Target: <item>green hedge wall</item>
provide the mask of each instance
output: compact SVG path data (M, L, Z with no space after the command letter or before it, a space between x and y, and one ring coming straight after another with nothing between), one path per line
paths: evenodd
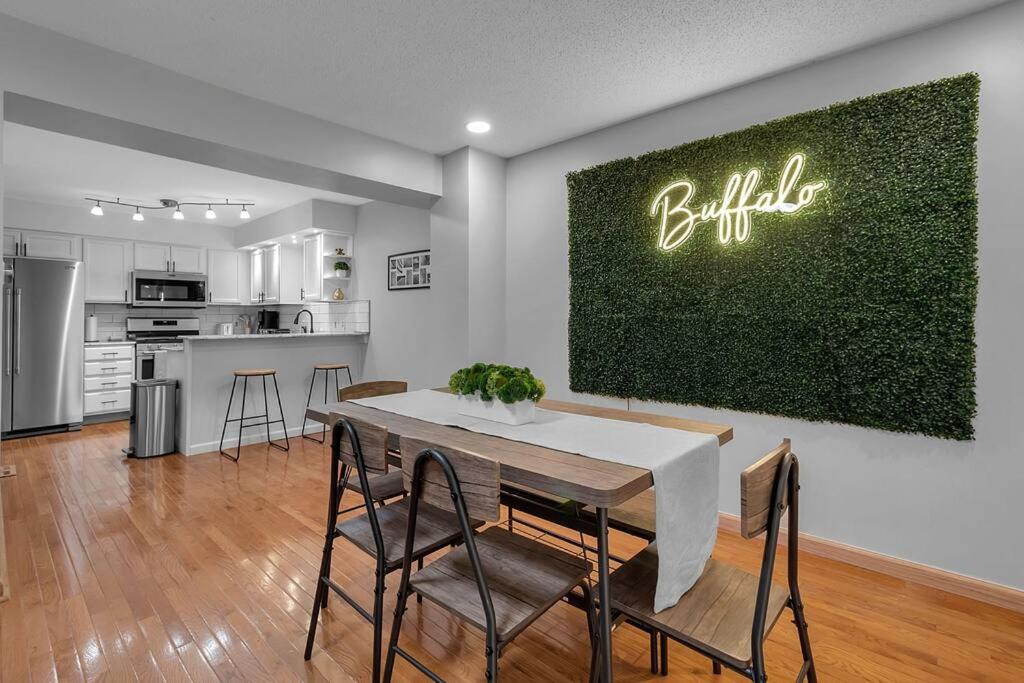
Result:
M580 392L723 408L858 425L962 440L973 438L975 367L974 318L977 283L976 142L979 84L976 73L882 93L632 158L623 159L568 174L570 299L569 341L570 389ZM759 192L774 188L786 160L796 151L807 154L801 183L824 179L828 186L799 214L755 213L747 242L720 245L715 221L699 224L688 241L673 252L658 248L658 220L649 214L653 199L666 184L686 177L697 186L690 207L721 198L727 176L757 166L763 171Z

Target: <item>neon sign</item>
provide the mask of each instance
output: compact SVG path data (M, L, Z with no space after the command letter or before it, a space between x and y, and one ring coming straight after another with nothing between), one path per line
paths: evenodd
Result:
M687 206L695 193L695 184L689 180L681 180L670 183L657 194L650 208L650 215L659 217L658 247L665 251L671 251L679 247L689 239L698 224L718 219L718 240L723 245L746 242L750 235L753 213L773 213L794 214L811 204L818 193L826 187L825 181L808 182L797 188L805 163L805 154L795 153L786 162L775 189L756 194L762 171L754 167L743 174L733 173L726 182L721 200L710 201L695 209Z

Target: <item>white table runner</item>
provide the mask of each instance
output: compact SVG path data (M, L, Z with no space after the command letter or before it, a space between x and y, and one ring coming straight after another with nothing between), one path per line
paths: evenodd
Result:
M659 562L659 577L654 606L656 612L673 606L700 576L715 544L718 522L718 492L719 446L717 436L624 421L537 409L536 422L513 426L458 414L456 396L431 390L420 391L354 400L357 404L422 420L627 465L651 469L656 491L656 525Z

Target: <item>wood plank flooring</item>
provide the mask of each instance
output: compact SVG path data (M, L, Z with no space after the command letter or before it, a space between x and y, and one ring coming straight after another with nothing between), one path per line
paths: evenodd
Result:
M370 673L370 629L336 598L323 616L313 661L303 662L302 652L320 552L326 503L328 462L323 446L294 439L290 455L259 445L244 448L238 465L214 454L129 462L119 452L128 440L124 422L86 427L82 432L4 442L0 462L17 465L19 475L1 480L12 599L0 605L0 681L101 680L233 681L294 680L367 681ZM802 588L821 681L1015 681L1024 679L1024 615L832 561L806 555L802 560ZM517 639L501 659L503 681L583 681L589 657L583 613L560 603ZM433 605L412 602L401 642L449 681L482 681L484 665L482 637ZM648 672L647 637L624 626L615 632L616 681L665 680ZM371 605L372 567L366 556L339 543L333 575L366 605ZM792 625L783 620L771 635L766 656L771 680L793 680L800 652ZM730 672L713 677L710 664L677 645L671 645L671 681L741 680ZM723 532L715 557L754 570L759 562L760 545ZM614 535L613 552L627 556L641 547L639 541ZM395 680L424 680L399 660ZM398 575L391 575L387 600L390 611Z

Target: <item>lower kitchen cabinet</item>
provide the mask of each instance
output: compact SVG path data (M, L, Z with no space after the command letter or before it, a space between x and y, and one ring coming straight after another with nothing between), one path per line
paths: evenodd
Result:
M86 344L84 352L84 397L83 414L87 416L126 412L130 409L130 387L134 378L135 362L135 348L133 344L112 342L107 344Z

